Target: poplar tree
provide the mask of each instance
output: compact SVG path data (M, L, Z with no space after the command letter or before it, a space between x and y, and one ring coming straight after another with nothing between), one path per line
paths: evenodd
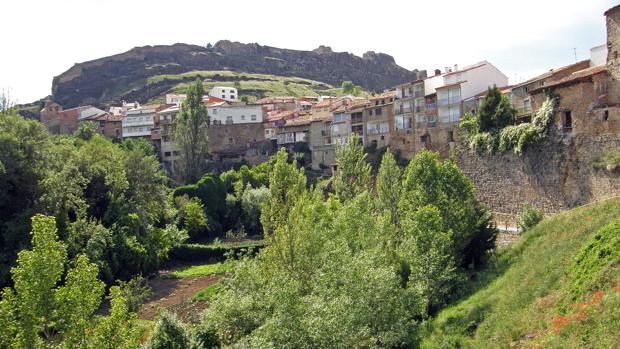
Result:
M179 116L176 122L175 139L180 150L181 158L181 169L183 178L186 183L194 183L199 179L206 168L206 157L208 153L208 137L207 132L209 124L209 118L207 113L207 109L203 102L202 98L205 92L201 81L197 80L188 87L186 100L182 103Z
M376 188L377 196L376 205L379 212L383 213L387 212L390 216L391 223L396 225L398 222L398 204L401 194L401 172L392 153L388 148L383 156L376 180Z
M369 190L371 170L371 166L366 162L366 155L363 149L359 135L353 133L347 144L336 147L336 156L337 170L334 177L334 185L337 197L343 202L350 200L365 190Z

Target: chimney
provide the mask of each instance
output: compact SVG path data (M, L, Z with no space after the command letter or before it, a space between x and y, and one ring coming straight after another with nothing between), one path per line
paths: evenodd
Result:
M458 65L456 64L454 64L454 70L455 72L458 71Z
M448 66L446 66L445 69L444 73L450 73L451 71L450 67Z
M441 70L439 69L435 69L434 72L435 76L437 76L441 74Z

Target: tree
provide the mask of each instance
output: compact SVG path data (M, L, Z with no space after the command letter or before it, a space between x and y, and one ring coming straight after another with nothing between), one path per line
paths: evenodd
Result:
M343 94L347 95L348 94L352 94L355 86L354 85L352 82L352 81L347 80L342 82L341 87Z
M183 226L187 231L191 239L195 239L201 237L208 228L207 218L204 212L204 208L201 202L198 198L193 198L186 201L181 208L181 218Z
M179 321L175 315L164 310L159 316L151 337L145 345L145 349L189 349L191 344L190 338L184 325Z
M336 149L336 159L337 169L334 178L334 188L339 199L344 202L353 198L360 193L369 189L370 182L371 166L366 162L366 158L360 138L357 134L352 134L347 143L343 145L339 145Z
M403 222L403 226L405 237L400 247L400 253L409 268L408 285L425 300L426 314L446 302L451 291L455 287L458 276L453 253L452 231L446 231L439 211L436 207L429 205L416 210L413 215L406 217Z
M235 87L238 91L238 93L241 88L241 84L240 81L236 80L238 81L235 81L233 85L234 85L234 89Z
M269 200L270 192L268 188L264 187L254 188L250 185L248 185L243 192L241 199L241 205L243 212L245 230L253 234L257 234L261 232L260 220L261 210L264 204Z
M186 100L183 101L179 116L176 121L175 139L180 150L182 167L182 174L186 183L194 183L200 178L206 167L206 157L208 153L208 139L207 130L210 123L206 107L203 102L204 88L201 81L198 79L188 87Z
M61 338L68 347L82 347L87 341L86 333L91 324L94 311L99 307L105 284L97 279L98 268L83 255L78 257L73 268L69 269L63 286L57 287L64 272L64 266L67 261L66 248L58 239L54 218L36 214L32 220L32 250L19 252L18 265L12 271L14 284L13 289L5 288L0 305L0 320L7 330L0 333L0 342L16 347L35 348L58 341L57 337Z
M270 238L276 229L283 226L288 219L289 212L302 193L305 193L306 183L306 179L303 168L298 169L295 161L289 165L288 160L288 155L285 149L281 148L275 156L275 162L269 176L270 189L270 197L263 207L262 211L261 220L266 238Z
M511 105L508 97L504 96L496 86L489 87L486 95L481 103L478 115L480 125L479 129L484 132L495 130L499 130L514 123L516 111Z
M94 135L97 134L97 126L95 122L89 121L84 121L79 123L79 126L74 135L79 138L83 140L87 141L93 138Z
M391 223L397 225L399 220L398 215L398 207L396 203L400 200L401 192L401 171L397 164L393 155L388 148L382 158L380 167L376 179L377 207L380 212L388 212L389 214Z
M464 266L470 264L473 260L466 260L466 255L477 260L482 260L484 256L471 256L466 252L477 250L469 245L476 241L475 236L480 233L486 233L479 228L480 216L485 213L476 209L477 202L474 196L474 188L472 182L463 174L455 163L448 160L440 162L438 154L424 149L416 155L406 168L403 178L403 193L399 205L399 213L401 217L413 214L416 210L431 204L439 210L443 225L443 231L452 231L454 243L454 257L457 265Z

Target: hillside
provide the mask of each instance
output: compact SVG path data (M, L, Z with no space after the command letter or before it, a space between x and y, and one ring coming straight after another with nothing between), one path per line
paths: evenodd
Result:
M283 76L291 76L318 81L337 86L344 80L350 80L368 90L378 91L418 77L418 70L410 71L397 65L391 56L370 51L360 57L344 52L334 52L328 47L322 46L312 51L289 50L255 44L246 44L224 40L218 42L213 46L202 46L182 44L136 47L124 53L76 64L68 70L54 78L52 89L53 99L66 107L71 107L81 104L109 104L123 99L145 101L172 87L173 82L165 80L148 88L146 82L150 77L165 75L176 75L196 71L215 71L222 70Z
M429 324L423 337L424 348L453 347L523 347L566 348L604 348L617 347L620 343L620 223L620 198L576 209L556 216L543 222L524 236L521 242L501 253L492 270L479 280L477 291L457 304L442 311Z
M298 97L312 95L337 95L341 93L341 89L328 84L308 79L293 77L285 77L273 75L244 73L229 71L193 71L180 74L157 75L147 78L138 89L124 94L126 100L138 100L163 101L164 93L185 93L189 83L197 79L202 79L207 90L214 86L229 86L233 88L236 84L239 89L239 95L257 99L270 96L294 96Z

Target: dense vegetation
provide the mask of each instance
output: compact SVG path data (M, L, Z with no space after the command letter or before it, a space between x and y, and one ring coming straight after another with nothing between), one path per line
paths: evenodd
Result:
M501 94L500 90L495 86L489 89L481 104L479 112L475 115L469 114L465 116L458 126L468 137L470 149L478 152L491 154L497 152L502 153L512 150L519 155L529 146L539 143L547 134L554 115L557 98L550 95L533 117L532 121L514 125L515 121L516 111L511 105L507 96Z
M174 208L170 204L166 178L151 145L144 141L134 141L115 144L95 133L91 125L83 123L74 137L52 137L40 123L23 119L8 110L0 115L0 213L0 237L2 241L0 253L0 284L9 285L9 268L15 263L17 251L30 247L30 219L36 212L55 217L59 237L67 246L68 257L72 262L79 254L84 254L98 266L100 278L110 285L117 279L127 279L135 275L155 272L170 250L184 241L185 233L177 228Z
M389 347L414 345L419 323L452 299L493 249L496 231L489 225L488 216L478 206L473 196L473 187L451 161L441 162L434 153L422 152L408 166L402 178L391 153L385 154L375 190L372 185L369 166L358 142L354 137L348 145L338 150L338 173L334 180L335 195L326 197L321 185L307 189L304 171L288 161L288 155L282 150L275 157L269 180L270 197L264 206L261 219L268 244L255 258L245 257L233 265L231 274L214 297L197 333L225 345L260 347Z

